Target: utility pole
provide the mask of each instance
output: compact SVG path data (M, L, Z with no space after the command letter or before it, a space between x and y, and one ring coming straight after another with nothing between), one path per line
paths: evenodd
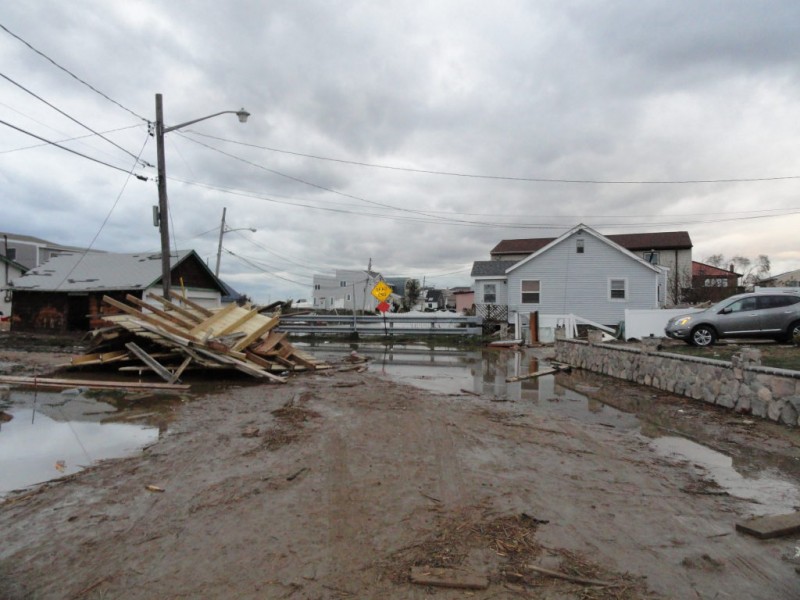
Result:
M156 112L155 131L157 155L158 191L159 198L158 213L158 222L160 231L162 262L162 292L165 299L169 297L171 278L169 222L169 215L166 182L166 171L164 149L164 134L198 122L224 114L236 114L241 123L245 123L250 114L243 108L238 111L222 111L169 127L164 127L162 94L158 93L155 96L155 106Z
M155 100L156 118L155 129L157 156L157 181L159 201L158 209L161 247L162 277L162 294L165 299L169 299L171 278L169 223L164 146L164 128L162 94L155 94Z
M225 227L226 207L223 208L221 223L220 228L218 248L217 257L216 263L215 274L218 278L219 274L221 257L222 244L223 238L225 231Z

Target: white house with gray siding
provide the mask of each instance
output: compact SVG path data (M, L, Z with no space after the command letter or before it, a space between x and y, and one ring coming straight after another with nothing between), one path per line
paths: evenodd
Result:
M614 325L624 320L624 310L629 309L655 309L663 307L669 270L652 264L585 225L579 225L520 261L477 261L472 269L475 282L476 306L480 303L491 305L491 292L495 292L495 304L506 304L508 308L508 321L513 322L516 314L527 316L535 310L544 315L572 314L601 324ZM487 264L492 262L498 265L494 270Z

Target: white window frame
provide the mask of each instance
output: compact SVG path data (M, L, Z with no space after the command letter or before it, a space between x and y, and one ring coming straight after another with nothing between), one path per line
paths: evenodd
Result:
M345 281L340 281L339 283L340 287L347 287L347 282Z
M584 254L585 252L585 242L583 238L577 238L576 241L576 253L579 254Z
M526 279L520 281L520 300L521 304L541 304L542 292L542 280L538 279ZM524 284L529 282L534 282L538 283L538 290L534 292L535 291L523 291ZM537 300L534 302L525 302L525 294L537 294Z
M647 251L643 253L643 259L647 262L652 265L660 265L660 251Z
M614 302L627 302L629 293L628 283L628 279L625 277L609 277L608 282L608 297L609 301ZM624 296L621 298L616 298L612 296L612 282L619 282L623 282L623 292Z
M484 303L489 304L497 304L497 283L484 283L482 289L483 299ZM487 291L490 286L493 290L492 296L494 296L491 301L487 300Z

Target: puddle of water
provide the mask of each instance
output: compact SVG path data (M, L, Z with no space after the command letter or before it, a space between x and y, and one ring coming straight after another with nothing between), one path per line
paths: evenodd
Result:
M159 431L166 427L165 422L156 427L125 421L133 417L153 420L158 414L157 409L144 405L130 411L120 412L117 407L100 399L85 396L73 390L66 393L48 393L5 390L0 403L0 410L12 419L0 423L0 495L38 483L74 473L98 460L128 456L158 439Z
M726 455L684 438L676 437L660 437L649 442L659 455L673 461L688 461L705 476L731 495L753 503L752 512L759 516L793 512L800 504L800 487L774 476L769 471L761 471L752 477L742 476L733 466L733 459Z

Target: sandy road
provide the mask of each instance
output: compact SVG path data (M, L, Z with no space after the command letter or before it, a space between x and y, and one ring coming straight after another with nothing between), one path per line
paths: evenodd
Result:
M68 479L7 500L0 508L0 598L417 598L729 598L776 599L800 597L800 577L787 557L800 543L796 540L759 541L733 532L735 520L749 515L751 504L730 496L686 493L700 482L696 468L659 459L644 437L542 411L527 402L496 403L480 397L432 395L366 372L298 377L286 385L239 385L185 405L168 434L138 457L106 462ZM408 571L413 564L447 566L489 576L489 589L471 592L423 587L409 583ZM778 442L754 431L743 439L758 451L784 453L787 461L795 460L800 435ZM529 563L614 583L614 587L590 588L541 576L524 568ZM575 376L558 375L567 387ZM148 484L165 491L147 491Z

